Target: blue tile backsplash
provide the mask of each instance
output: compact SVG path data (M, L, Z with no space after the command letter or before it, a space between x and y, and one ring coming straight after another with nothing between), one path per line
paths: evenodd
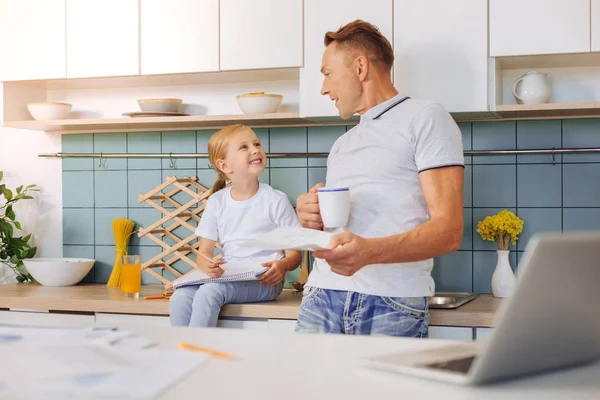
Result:
M600 154L570 154L561 156L537 155L465 156L464 236L459 250L435 259L433 273L437 291L460 291L491 292L490 281L496 261L496 243L483 241L476 231L478 221L505 208L513 211L525 221L524 229L516 245L511 245L511 264L518 274L518 265L528 240L537 232L600 229ZM137 197L161 183L165 176L197 176L200 183L210 189L216 176L206 158L174 160L174 167L169 159L104 159L78 159L63 159L63 204L64 256L96 258L97 262L84 281L105 283L110 275L115 255L111 220L125 216L140 226L147 226L162 216L157 210L137 201ZM524 149L590 147L600 147L600 119L573 120L510 121L459 123L465 150ZM197 153L206 153L208 140L214 130L197 131L64 135L62 141L62 152ZM345 126L265 128L255 130L267 152L328 152L335 140L350 128ZM293 159L271 159L260 179L287 194L294 205L297 196L326 178L326 158L297 158ZM162 249L147 238L140 239L133 235L130 242L130 252L141 254L145 260L159 253ZM142 281L147 284L160 283L145 273ZM288 275L288 281L298 278L298 270Z

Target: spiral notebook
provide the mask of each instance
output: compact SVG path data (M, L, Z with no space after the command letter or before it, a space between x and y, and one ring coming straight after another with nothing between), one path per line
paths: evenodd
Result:
M179 287L209 283L229 282L242 281L253 281L260 280L262 276L269 268L261 266L261 261L254 260L252 261L235 261L222 264L225 271L219 278L212 278L202 271L198 269L173 281L173 288L178 289Z

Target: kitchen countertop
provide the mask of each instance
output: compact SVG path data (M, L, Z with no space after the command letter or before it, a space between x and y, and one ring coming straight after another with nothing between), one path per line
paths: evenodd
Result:
M83 284L66 287L47 287L30 283L26 284L0 285L0 309L28 309L90 313L111 313L169 316L168 300L144 300L145 296L159 295L163 294L163 287L158 285L144 285L141 290L140 299L129 299L124 297L118 288L107 287L101 284ZM430 309L430 326L481 327L493 327L494 317L502 300L486 293L476 299L456 309ZM266 319L297 319L302 295L290 289L285 289L277 300L269 302L244 304L229 304L223 307L220 317L232 317Z
M365 336L270 332L230 329L156 327L152 329L136 325L120 327L155 341L161 349L176 349L179 340L229 353L233 358L229 360L211 358L160 396L161 400L177 400L202 397L209 399L243 399L282 400L327 399L336 398L350 400L406 398L412 399L477 400L598 400L600 391L600 362L580 368L554 372L540 376L479 387L470 387L426 380L365 368L364 359L371 356L423 349L433 349L453 342L446 340Z

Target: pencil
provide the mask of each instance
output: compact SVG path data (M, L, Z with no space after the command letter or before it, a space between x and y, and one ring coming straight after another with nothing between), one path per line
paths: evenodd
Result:
M184 349L198 351L207 353L211 355L227 359L231 359L232 357L230 354L210 349L190 344L190 343L183 342L179 342L178 347L182 349Z
M216 262L211 258L205 255L200 252L196 253L198 254L211 263L214 264L218 265L224 272L225 270L225 268L224 268Z
M146 296L145 299L147 300L160 299L164 299L167 297L163 295L158 295L160 296Z

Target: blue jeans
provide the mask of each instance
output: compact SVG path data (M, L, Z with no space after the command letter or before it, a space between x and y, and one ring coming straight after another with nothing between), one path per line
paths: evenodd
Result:
M383 297L352 292L311 287L306 287L304 292L299 315L295 330L299 332L329 333L367 335L380 335L424 338L428 337L428 323L429 317L427 297Z
M172 326L206 327L216 327L219 314L222 306L229 303L244 303L261 302L274 300L282 293L283 283L273 286L261 284L257 281L242 281L240 282L212 283L200 285L192 285L179 288L173 294L170 299L170 320Z

